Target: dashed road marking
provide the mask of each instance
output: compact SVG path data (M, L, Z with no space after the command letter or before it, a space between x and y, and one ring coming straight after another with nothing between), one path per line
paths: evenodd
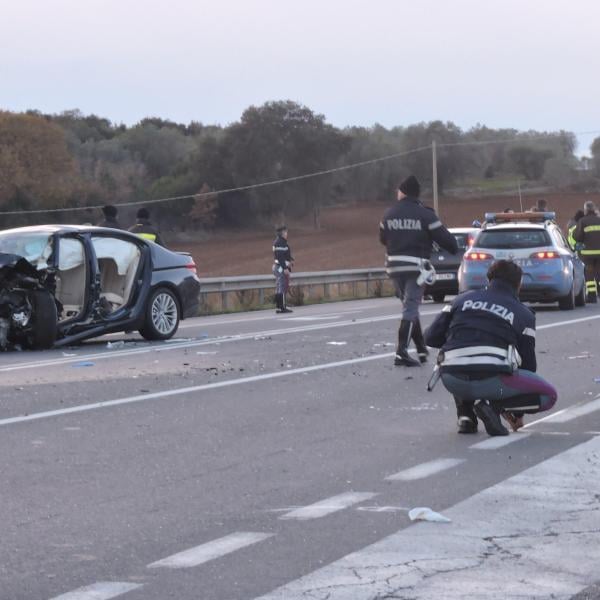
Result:
M77 589L55 597L49 600L110 600L135 589L141 588L143 584L139 584L124 582L98 582L91 585L82 587Z
M410 468L401 471L385 478L386 481L411 481L425 478L464 463L466 459L448 458L443 458L420 464Z
M491 437L468 447L471 449L486 450L492 450L500 448L521 440L525 439L531 435L528 433L516 433L506 436L501 436Z
M600 410L600 397L597 397L596 399L590 402L572 407L565 411L561 411L550 416L545 420L554 423L564 423L586 415L588 415Z
M169 568L174 569L194 567L219 558L243 548L265 540L273 536L275 534L267 533L245 532L237 532L232 534L181 552L148 565L148 568Z
M330 514L350 507L354 505L373 498L379 494L368 492L348 492L331 497L304 507L298 508L279 517L284 520L309 520L323 517Z

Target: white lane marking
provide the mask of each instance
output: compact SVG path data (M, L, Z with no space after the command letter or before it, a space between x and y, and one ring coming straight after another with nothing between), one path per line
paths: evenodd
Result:
M6 372L66 364L80 361L97 360L132 356L154 352L162 352L196 347L200 346L233 342L255 338L259 339L265 337L307 332L324 329L360 325L399 319L399 314L374 317L329 323L325 323L255 332L231 336L218 337L191 342L176 343L161 345L152 345L143 348L87 354L74 357L65 357L57 359L51 359L15 364L0 368L0 372ZM600 315L538 326L538 330L581 322L600 318ZM426 312L422 312L420 316L429 316L438 314L440 310Z
M389 513L398 512L407 512L412 509L407 507L391 506L366 506L362 507L357 507L355 510L362 512Z
M84 355L82 354L75 357L66 357L55 359L50 359L24 363L18 363L0 368L0 372L6 372L66 364L83 361L89 361L132 356L154 352L163 352L209 345L237 342L242 340L257 339L295 333L301 333L332 328L362 325L391 320L399 320L399 315L374 317L331 323L323 323L261 331L229 336L218 337L189 342L165 344L154 344L141 348L101 352ZM422 313L422 316L438 314L436 312Z
M351 359L280 371L253 376L221 381L212 383L145 394L65 408L8 418L0 420L0 427L13 424L59 416L110 407L185 394L196 392L261 381L277 378L335 368L393 357L396 353L386 353Z
M527 433L514 433L508 436L503 436L491 437L468 447L471 449L491 450L500 448L521 440L525 439L531 435Z
M564 423L600 410L600 396L593 401L571 407L566 412L555 413L549 416L546 420L555 423Z
M217 316L195 317L184 322L179 327L180 329L209 326L234 324L241 323L248 323L269 320L278 320L285 321L293 319L298 317L284 317L274 314L270 310L268 315L234 318L219 320ZM386 305L370 306L366 306L362 308L344 309L336 310L335 314L349 314L372 311L382 308L388 308L387 303ZM310 314L310 307L317 305L310 305L303 308L303 312ZM322 315L326 315L329 313L321 313L315 312L315 316ZM112 335L119 335L117 334L109 334Z
M600 438L593 438L476 494L442 512L453 522L442 525L426 522L414 524L262 596L259 600L303 600L307 598L335 600L364 600L376 598L396 598L461 600L465 598L492 600L499 598L570 598L598 578L598 531L600 527L600 513L597 509L597 495L600 491Z
M319 316L315 316L291 317L286 319L286 321L309 321L330 320L339 319L342 315L336 314L338 315Z
M411 481L419 479L422 479L459 465L465 462L465 459L447 458L443 458L420 464L410 468L401 471L385 478L386 481Z
M320 518L335 512L340 511L367 500L369 500L378 495L377 493L348 492L340 494L304 507L299 508L280 516L279 519L286 520L307 520Z
M148 565L148 568L171 568L173 569L194 567L224 556L238 550L265 540L273 536L275 534L267 533L243 532L237 532L176 554Z
M82 587L55 597L49 600L109 600L133 590L142 587L142 584L129 583L125 582L98 582L91 585Z

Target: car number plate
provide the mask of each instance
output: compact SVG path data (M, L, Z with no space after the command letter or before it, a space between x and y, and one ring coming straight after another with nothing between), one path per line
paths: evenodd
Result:
M451 273L440 273L436 274L436 279L439 280L452 280L455 278L455 274Z

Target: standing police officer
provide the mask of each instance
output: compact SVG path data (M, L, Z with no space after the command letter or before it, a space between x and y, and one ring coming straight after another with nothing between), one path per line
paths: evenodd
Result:
M403 307L402 317L398 332L398 342L394 364L398 366L418 366L426 361L428 352L423 336L419 316L419 306L421 302L426 278L434 272L429 260L433 242L455 255L458 251L457 242L432 210L423 206L419 199L420 185L415 176L411 175L399 184L396 204L386 211L380 224L379 237L382 244L386 246L386 272L393 281L398 298L402 301ZM411 338L415 343L420 361L413 360L407 352Z
M164 247L165 245L162 239L159 231L157 227L151 223L149 210L145 208L141 208L137 211L136 220L136 224L129 228L129 231L137 235L142 238L153 242Z
M598 289L598 283L600 280L600 217L597 212L595 204L591 201L586 201L584 205L584 215L578 222L572 236L575 241L582 243L584 247L580 251L580 255L585 265L585 273L587 297L587 302L592 303L597 303Z
M491 435L507 435L508 431L500 421L501 414L515 431L523 426L523 413L535 413L552 408L558 398L555 388L535 373L537 366L535 351L535 314L519 301L518 295L521 285L522 269L512 261L500 260L493 263L488 270L489 287L481 290L475 290L459 295L451 305L447 305L424 334L429 346L442 349L438 358L439 373L445 387L454 397L457 409L459 433L477 433L477 416L483 421L487 433Z
M290 275L294 259L292 257L290 248L287 240L288 236L288 231L287 226L283 225L276 229L277 237L273 244L273 252L274 256L273 273L276 279L276 292L275 296L277 313L290 313L294 311L286 307L286 295L289 289Z

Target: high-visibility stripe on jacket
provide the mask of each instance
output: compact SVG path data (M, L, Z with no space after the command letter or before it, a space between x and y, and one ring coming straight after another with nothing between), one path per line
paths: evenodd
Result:
M587 214L579 220L573 234L573 238L584 245L584 249L580 251L581 255L587 256L594 255L600 256L600 216L595 214Z

